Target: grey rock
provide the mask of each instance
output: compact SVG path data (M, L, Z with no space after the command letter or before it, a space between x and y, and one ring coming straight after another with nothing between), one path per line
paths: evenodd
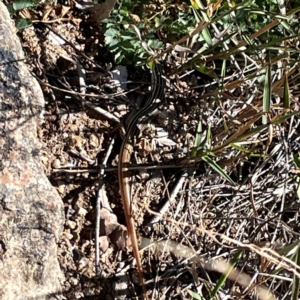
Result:
M36 80L32 77L23 61L24 55L20 42L15 34L15 29L5 6L0 1L0 299L11 300L47 299L61 293L61 284L63 277L57 258L57 241L62 232L64 220L63 204L56 190L52 187L44 173L39 160L39 152L40 146L37 137L37 122L41 118L44 107L44 101L42 92Z

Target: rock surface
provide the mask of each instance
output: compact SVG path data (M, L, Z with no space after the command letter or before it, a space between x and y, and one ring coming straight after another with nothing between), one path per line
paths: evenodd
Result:
M42 92L36 80L32 77L23 61L24 55L20 42L15 33L15 29L5 6L0 1L0 125L0 299L10 300L48 299L52 296L60 294L63 277L57 258L57 247L56 243L63 229L64 215L62 202L59 196L44 174L39 159L39 143L37 139L37 123L40 119L44 104Z

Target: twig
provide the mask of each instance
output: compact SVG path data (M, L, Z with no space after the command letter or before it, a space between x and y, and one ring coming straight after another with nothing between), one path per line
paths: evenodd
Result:
M282 194L282 198L281 202L280 209L277 221L277 223L273 237L271 241L272 244L275 244L274 243L277 238L277 232L280 230L281 226L282 218L282 214L284 210L285 206L285 200L287 188L287 182L285 179ZM281 133L282 141L284 146L284 150L285 166L289 165L288 164L288 147L284 133L284 131L282 127L281 129ZM283 173L283 178L287 178L287 173Z
M167 201L160 210L159 215L154 216L148 224L150 226L159 221L163 216L169 208L170 205L173 200L174 200L183 184L188 174L186 173L188 172L184 172L174 188L168 200Z
M108 159L113 148L114 143L116 138L116 134L112 139L104 159L100 167L100 172L97 197L96 204L96 219L95 240L95 257L96 255L95 262L96 274L99 275L100 273L99 252L99 246L100 226L100 206L102 198L102 186L104 189L104 183L103 185L105 169L107 162Z
M111 140L110 144L107 151L102 163L100 167L98 188L96 204L96 217L95 240L95 265L96 273L99 277L100 273L99 252L99 246L100 226L100 206L102 201L103 203L104 195L103 197L104 187L104 180L105 168L109 157L113 148L114 143L116 138L116 134ZM85 71L81 65L75 61L71 59L68 59L72 62L76 64L79 78L80 93L83 94L82 100L83 104L85 102L87 102L85 99L86 94Z
M117 96L121 96L127 94L132 91L120 92L107 95L101 94L103 95L93 94L88 94L74 91L60 88L54 86L46 83L42 81L42 80L35 76L35 77L40 83L41 84L50 88L53 89L70 94L75 95L86 97L91 97L103 99L110 99L113 97Z
M264 300L276 300L276 296L263 284L251 284L251 277L245 273L239 270L234 269L234 267L224 259L213 259L206 257L201 257L191 248L178 243L173 241L158 241L151 244L149 239L143 238L143 244L146 245L147 244L157 248L161 252L167 251L193 262L200 264L204 269L211 271L215 271L224 274L231 280L238 282L241 286L246 287L250 286L251 289L254 289L259 299Z
M140 164L138 165L128 166L128 170L130 171L151 170L173 169L181 169L185 166L177 165L150 165ZM92 169L88 168L81 169L79 168L69 169L65 168L61 168L57 169L57 168L52 170L53 173L97 173L100 171L96 168ZM113 172L117 171L117 167L108 167L104 169L107 172ZM244 188L247 189L247 187Z
M101 115L108 119L117 123L120 123L120 119L114 115L107 111L99 107L98 107L91 102L86 100L84 100L82 101L84 105L92 109Z
M47 24L43 23L43 27L44 26L49 30L51 31L61 39L68 45L73 48L74 52L83 57L88 61L98 68L102 70L104 72L108 72L105 70L93 60L89 57L82 51L77 48L76 45L75 45L63 36L60 34L50 26ZM68 51L66 47L63 48L67 51Z

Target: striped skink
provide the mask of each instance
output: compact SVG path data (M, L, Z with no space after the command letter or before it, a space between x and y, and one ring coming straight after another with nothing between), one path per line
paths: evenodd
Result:
M128 229L128 234L132 244L133 253L136 260L140 283L142 285L144 294L146 297L146 291L142 267L141 259L139 254L139 250L137 237L134 222L131 204L130 179L130 174L128 167L130 163L134 145L134 137L139 133L138 126L139 122L144 118L148 119L153 115L157 108L164 98L164 91L166 84L166 80L164 76L163 69L160 64L153 62L152 69L151 94L145 101L143 105L131 119L127 127L126 133L121 146L118 165L118 174L119 186Z

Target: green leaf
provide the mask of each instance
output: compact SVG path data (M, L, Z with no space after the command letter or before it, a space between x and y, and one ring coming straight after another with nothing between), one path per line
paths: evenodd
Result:
M218 79L218 76L212 69L208 68L204 65L199 65L195 64L195 68L200 72L214 79Z
M119 47L120 41L116 39L110 39L110 43L107 43L107 45L110 51L113 52L117 51L121 48ZM107 41L106 37L105 40L106 41Z
M15 0L13 3L13 9L17 11L18 10L25 9L23 8L31 7L36 5L34 1L30 0Z
M159 49L163 47L163 43L160 41L156 39L154 40L149 40L148 42L148 46L149 46L154 49Z
M20 30L27 28L31 26L32 26L32 22L31 19L27 18L23 18L23 19L16 20L15 23L16 27Z
M299 111L295 111L295 112L288 114L278 117L273 120L272 119L272 124L280 124L282 123L293 116L296 116L300 114L300 112Z
M10 14L13 14L15 11L13 7L13 3L7 3L6 6Z
M147 65L152 71L154 68L154 66L155 64L153 60L152 61L148 61L147 64Z
M217 163L212 160L209 156L206 155L201 158L207 163L220 175L229 182L233 184L233 185L237 185L236 184L229 176L226 172L226 171L221 168Z
M293 277L292 292L292 300L298 300L299 298L300 282L300 278L296 275L294 273ZM300 243L299 243L296 250L295 255L293 258L293 260L297 266L300 266Z
M106 29L105 36L108 37L114 37L119 35L119 31L114 28L110 27L107 31Z
M243 252L243 250L238 250L240 251L237 251L233 258L230 262L231 267L229 268L228 269L226 273L221 275L220 279L218 281L215 286L215 287L211 293L210 297L215 297L217 293L221 288L224 284L228 276L234 268L239 259L240 259Z
M131 41L125 40L127 41L123 41L119 44L120 48L129 52L131 52L135 51L134 48L133 43L132 45Z
M193 11L197 22L200 23L203 17L203 19L207 22L211 21L210 20L208 16L205 12L204 7L200 1L201 0L198 0L198 5L201 4L201 10L202 18L200 17L197 11L193 7ZM205 46L209 47L213 45L212 39L209 31L208 28L204 28L201 34L201 36L206 43L207 45Z
M205 298L204 298L198 294L190 290L188 290L188 292L194 299L201 300L205 300Z
M285 73L284 84L284 93L283 100L284 108L290 108L290 99L289 84L288 80L287 73Z
M202 120L200 120L198 124L195 140L194 145L195 148L198 148L201 144L203 135L202 128Z
M119 43L119 41L113 37L112 36L109 36L105 37L105 42L108 46L112 47L114 45Z
M106 19L102 21L102 23L106 23L105 27L106 25L106 28L110 28L116 25L114 24L116 23L111 22L111 20L107 19Z
M196 9L201 9L199 8L204 9L204 7L201 7L201 2L198 0L191 0L192 7Z
M270 110L271 100L271 60L269 57L269 63L267 69L264 86L263 101L263 112L265 113L262 117L262 122L263 124L267 124L268 122L267 114L268 114Z
M138 40L136 33L132 31L121 31L120 33L120 37L124 40L130 40L135 39L133 40Z
M295 164L300 171L300 162L299 155L297 154L292 154L292 157Z
M115 55L115 60L117 64L120 64L124 58L124 57L121 52L117 52Z

